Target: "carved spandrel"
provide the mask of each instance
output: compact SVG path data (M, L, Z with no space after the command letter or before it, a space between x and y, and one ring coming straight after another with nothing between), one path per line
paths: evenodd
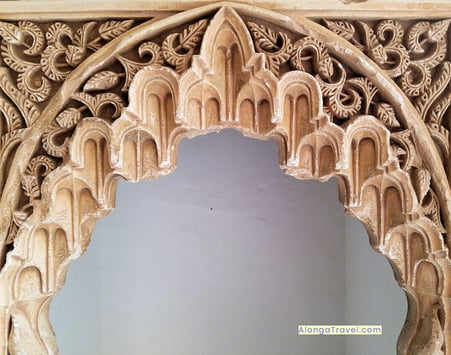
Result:
M265 64L274 74L281 65L286 65L289 60L293 67L303 70L313 71L318 77L326 104L325 111L340 120L353 118L358 114L374 114L389 128L395 129L394 134L399 131L400 124L391 105L385 102L378 102L378 91L368 78L358 77L348 78L349 70L344 71L343 67L332 57L328 54L327 48L318 41L308 37L299 40L292 46L290 37L282 32L276 32L264 26L249 22L250 34L254 37L256 50L261 51L265 58ZM86 83L83 91L73 98L83 105L78 108L70 108L62 112L54 125L53 131L46 134L44 144L48 152L62 157L67 149L66 144L59 146L53 144L52 136L58 137L71 130L82 117L82 110L100 117L104 108L114 109L116 118L125 101L119 94L102 92L122 85L122 90L126 89L138 70L147 65L164 65L165 61L178 72L182 72L182 67L176 63L189 63L197 45L202 38L207 21L201 20L179 32L167 36L160 45L151 41L143 42L139 47L139 55L142 59L146 56L151 59L142 64L118 55L119 61L125 69L125 73L110 71L99 72ZM221 98L215 85L206 85L204 80L194 88L184 90L194 95L183 111L189 110L193 120L198 121L201 129L216 123L219 117L226 117L223 110L219 115L218 110L224 100L234 102L228 95L240 89L236 87ZM272 79L262 78L262 90L254 92L254 98L243 99L236 107L227 107L229 121L235 122L238 115L242 116L241 120L248 120L245 125L255 127L250 132L255 131L259 109L266 114L267 121L264 126L268 127L270 100L266 100L265 96L273 94L274 90L267 91L266 86ZM398 155L416 156L416 152L412 152L412 144L407 147L411 150L406 152L406 147L393 146ZM178 52L185 47L186 55L178 58L176 49L169 50L169 45L179 41ZM258 85L257 80L253 80L252 87ZM256 102L255 94L262 97ZM201 110L204 105L208 106L208 110ZM195 65L202 68L202 62ZM239 95L245 92L243 87ZM225 77L223 83L228 84ZM250 114L244 113L251 110ZM121 81L125 76L125 82Z
M448 125L449 115L449 107L451 103L451 89L449 83L451 76L451 64L447 45L450 19L431 21L421 21L410 23L393 20L383 20L373 24L362 21L338 21L324 20L324 24L332 31L349 41L373 60L401 87L406 96L408 96L420 116L427 125L444 163L449 159L449 129Z
M76 23L57 22L45 24L31 21L19 21L15 23L0 22L1 54L0 76L2 127L0 168L4 174L0 178L1 189L5 185L8 172L17 149L40 116L45 107L74 69L104 45L128 30L135 24L134 20L102 20ZM33 200L40 197L40 185L47 174L62 162L58 159L53 159L53 157L62 158L67 155L68 140L64 137L71 134L82 115L77 109L72 107L61 114L54 123L43 131L42 148L52 156L42 156L43 150L39 151L39 155L32 158L21 182L24 197L18 199L19 206L10 206L17 209L12 215L9 231L2 231L2 235L6 234L8 244L15 238L18 228L31 213ZM81 111L92 105L94 101L100 101L99 105L103 105L104 98L87 99L87 106L81 107Z

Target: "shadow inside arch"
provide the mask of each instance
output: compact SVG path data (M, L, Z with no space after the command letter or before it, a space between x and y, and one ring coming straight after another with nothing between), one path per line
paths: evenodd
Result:
M62 354L122 354L175 353L272 354L276 353L367 354L394 353L398 335L405 317L406 301L396 284L387 260L371 250L363 229L357 220L345 219L334 182L298 181L284 174L277 166L276 142L251 140L232 130L224 130L219 135L211 134L180 142L179 166L173 174L149 183L121 184L117 194L117 206L110 216L97 223L89 250L70 270L66 285L55 298L50 311ZM383 336L325 337L297 336L297 324L350 324L383 324Z

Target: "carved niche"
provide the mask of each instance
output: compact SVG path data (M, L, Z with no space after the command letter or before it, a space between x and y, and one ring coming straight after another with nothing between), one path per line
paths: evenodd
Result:
M119 177L132 181L151 179L170 173L176 167L178 142L184 138L232 127L255 139L276 139L279 143L281 169L298 179L337 179L344 210L364 223L373 248L387 257L408 300L408 314L397 345L398 354L451 354L450 262L449 245L451 198L447 175L449 160L450 61L447 45L450 19L412 21L383 20L377 21L292 19L280 14L243 5L218 3L169 16L160 16L150 19L123 19L69 22L0 21L1 52L0 71L0 186L1 190L0 219L1 270L0 275L0 349L3 354L58 354L56 339L47 315L53 295L62 288L69 263L87 249L95 222L113 208L116 183Z

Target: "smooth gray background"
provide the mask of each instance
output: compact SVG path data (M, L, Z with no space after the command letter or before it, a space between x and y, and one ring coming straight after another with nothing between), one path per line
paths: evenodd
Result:
M173 174L153 181L136 184L121 182L118 189L116 210L97 224L87 253L71 265L65 288L56 296L51 307L51 320L57 334L61 355L178 354L307 354L334 355L395 354L396 340L405 318L406 300L385 258L371 250L365 230L357 220L346 217L338 200L336 182L299 181L285 175L278 166L276 142L251 140L232 130L181 141L179 152L179 166ZM383 324L383 336L297 336L297 324Z

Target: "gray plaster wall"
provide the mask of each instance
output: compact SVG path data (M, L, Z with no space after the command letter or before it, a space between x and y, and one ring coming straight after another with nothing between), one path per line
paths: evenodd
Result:
M348 217L345 222L345 324L372 324L383 325L383 336L346 336L345 355L367 355L396 354L396 342L403 325L407 311L407 298L395 280L393 272L388 261L382 255L375 252L371 249L366 231L358 220Z
M369 248L367 235L359 222L346 218L338 200L335 182L299 181L285 175L279 169L276 142L249 139L234 131L225 131L182 141L179 150L179 166L173 174L148 183L119 183L116 209L96 225L89 251L71 266L65 287L55 298L51 307L51 317L62 355L133 354L351 354L394 354L396 339L404 320L406 309L405 297L397 286L388 262ZM383 324L383 336L298 336L298 324L369 324Z

